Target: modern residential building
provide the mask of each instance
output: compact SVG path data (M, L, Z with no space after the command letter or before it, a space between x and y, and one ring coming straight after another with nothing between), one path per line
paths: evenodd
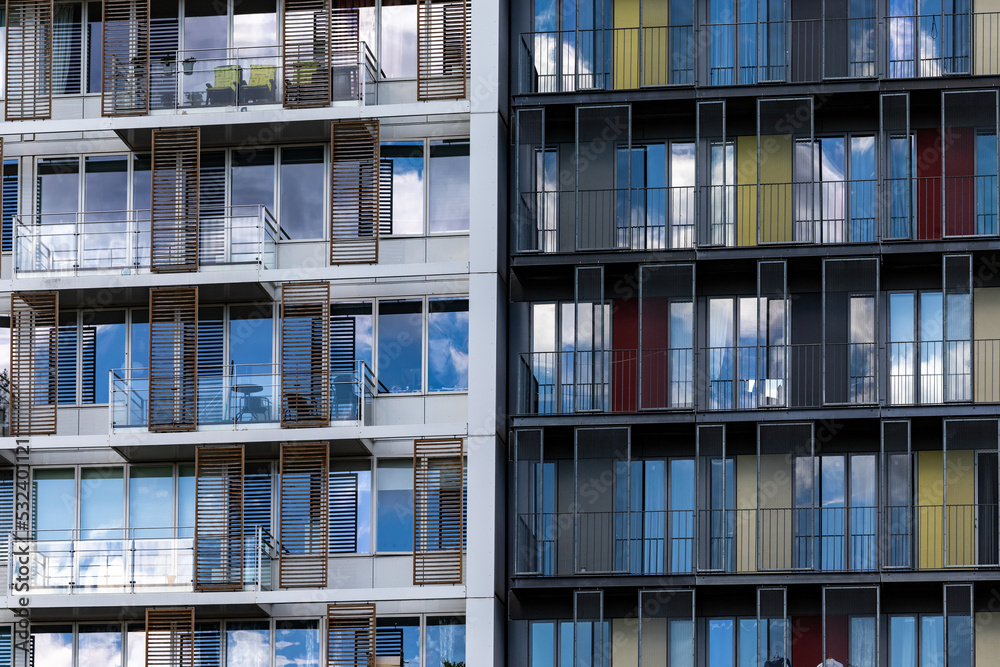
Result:
M49 667L481 666L503 664L505 621L502 535L505 397L496 378L503 373L506 257L497 244L506 204L499 173L507 158L507 91L489 83L506 79L506 8L494 0L111 0L98 1L8 0L3 18L3 224L0 260L0 343L9 387L4 438L0 439L0 572L5 584L0 626L0 665Z
M749 667L753 666L970 667L996 664L1000 646L998 408L1000 401L1000 248L998 232L998 87L1000 72L1000 6L993 2L734 0L537 0L512 4L510 33L512 96L509 355L508 664L532 667Z

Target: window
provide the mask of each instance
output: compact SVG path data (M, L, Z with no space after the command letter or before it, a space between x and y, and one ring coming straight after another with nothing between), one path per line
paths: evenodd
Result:
M392 234L398 236L461 232L468 232L470 216L470 180L469 143L467 139L448 140L383 142L380 149L383 178L388 178L391 172L391 181L382 183L382 187L391 194Z
M470 220L470 173L469 142L465 140L431 142L428 174L429 186L429 211L430 233L468 231Z
M78 629L77 646L77 661L79 665L105 665L109 667L122 667L122 633L120 624L109 624L101 625L95 624L87 625L81 624Z
M71 625L33 625L31 629L31 655L28 664L45 665L49 667L73 667L73 629Z
M465 647L466 637L464 617L446 616L448 617L430 617L426 618L425 640L426 665L436 667L446 662L455 663L465 661Z
M376 500L377 519L376 552L410 552L413 548L413 523L414 501L412 460L379 460L377 470L376 487L377 491Z
M380 64L386 78L392 79L407 78L416 79L417 45L417 0L384 0L382 4L381 17L381 39L382 49Z
M381 617L376 619L376 663L382 663L401 666L420 665L420 617Z
M235 621L226 623L226 664L250 667L270 667L270 629L268 621Z
M310 620L277 620L275 624L275 665L282 665L292 664L301 667L320 667L320 643L319 622Z
M279 218L281 222L281 238L294 240L313 239L321 239L325 236L324 229L325 194L327 191L324 164L324 151L322 147L281 149Z
M334 459L330 462L329 501L329 550L331 554L367 554L371 552L372 536L372 474L370 461L343 461Z
M13 218L18 212L19 199L18 194L19 189L18 172L18 160L4 160L2 170L2 231L2 252L10 252L13 247ZM0 48L3 48L2 42L0 42Z
M429 299L428 328L428 390L432 392L441 391L463 391L468 389L468 362L469 340L468 299Z
M378 379L392 393L409 393L421 391L423 367L422 362L422 317L423 305L421 301L380 301L378 305Z
M109 378L111 370L124 369L127 365L127 334L126 311L96 311L66 312L60 313L59 340L59 403L72 405L85 404L107 404L110 398Z

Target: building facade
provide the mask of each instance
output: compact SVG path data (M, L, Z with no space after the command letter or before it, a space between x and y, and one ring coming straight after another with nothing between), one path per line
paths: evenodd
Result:
M4 18L3 226L0 282L7 418L0 451L0 529L6 537L0 563L6 585L0 631L0 665L60 667L355 665L491 666L504 660L503 553L495 527L503 513L504 394L498 391L506 295L497 221L507 207L496 176L506 160L506 91L482 82L506 80L505 11L497 1L109 0L102 2L10 0Z
M537 0L512 5L510 34L512 98L509 355L510 447L508 461L508 664L534 667L593 666L748 667L752 666L967 667L995 664L1000 637L997 596L998 442L1000 319L997 207L998 97L1000 7L991 2L612 1Z

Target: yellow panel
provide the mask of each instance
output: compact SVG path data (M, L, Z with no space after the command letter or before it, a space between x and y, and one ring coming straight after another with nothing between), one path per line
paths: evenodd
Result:
M757 467L756 456L752 455L735 456L736 474L736 506L738 510L735 525L735 538L734 542L736 551L734 558L737 571L756 571L756 514L755 510L757 498Z
M760 217L761 241L767 243L792 242L792 230L793 209L792 204L792 169L793 139L791 135L765 135L760 137Z
M974 355L975 401L980 402L995 402L1000 400L1000 288L980 288L974 290Z
M752 246L757 244L757 140L755 136L739 136L737 140L736 150L737 190L737 246Z
M944 496L943 473L943 451L922 451L917 453L917 497L916 536L918 551L918 569L940 569L943 565L943 549L944 517L943 506Z
M759 502L761 507L760 518L760 569L789 569L792 565L792 465L791 458L785 455L761 455L760 460Z
M974 525L975 505L975 452L971 450L952 450L946 454L946 477L947 489L946 526L948 537L948 550L947 565L971 565L975 563L975 530Z
M639 87L637 67L639 60L639 22L640 0L614 0L614 19L613 44L614 62L613 66L614 82L614 89L631 89Z
M974 74L981 75L991 75L1000 74L1000 43L997 38L1000 34L1000 0L975 0L974 4L973 25L973 42Z
M667 618L643 618L642 623L642 660L641 667L660 667L667 663ZM625 667L634 667L638 662L634 659L630 662L622 663ZM629 620L634 625L634 621Z
M976 667L995 667L997 658L1000 653L1000 613L994 612L976 612L975 617L975 626L974 630L976 663Z
M638 662L638 619L614 618L612 622L612 656L611 667L634 667ZM643 650L648 650L649 640ZM650 621L643 620L644 625ZM665 630L665 619L655 619L664 621ZM650 633L646 632L647 638Z
M670 30L665 26L669 26L669 8L667 0L652 1L644 0L642 8L642 39L643 71L642 85L656 86L669 84L670 57L669 44Z

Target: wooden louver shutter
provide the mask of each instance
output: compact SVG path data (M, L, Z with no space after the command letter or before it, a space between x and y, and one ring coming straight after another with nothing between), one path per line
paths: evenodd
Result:
M331 17L331 61L332 83L331 97L333 101L361 100L363 83L360 79L360 18L359 11L355 6L345 8L334 8Z
M11 374L10 383L11 435L55 434L57 421L58 321L58 292L41 293L16 293L11 296Z
M328 533L328 467L329 446L327 442L315 443L285 443L281 445L280 463L279 516L279 541L282 547L279 559L279 586L285 588L325 587L327 583Z
M148 427L153 432L188 431L197 428L197 343L198 288L150 288L150 317Z
M5 120L47 119L51 117L52 95L53 0L6 0L6 39Z
M463 579L464 507L464 482L463 440L459 439L442 440L416 440L414 444L414 584L448 584L461 583Z
M282 286L281 321L281 426L286 427L312 427L329 425L330 416L329 326L329 283L293 283Z
M327 667L371 667L375 666L376 648L376 604L357 604L341 603L327 605Z
M146 115L149 109L149 34L150 30L149 15L149 0L104 0L102 29L103 59L102 112L104 116Z
M162 609L146 609L145 654L145 667L194 667L194 608L162 608Z
M379 238L393 234L393 190L394 164L391 159L381 159L380 164L379 189Z
M175 130L157 130L153 132L151 226L151 271L158 272L197 271L199 263L200 128Z
M356 263L376 263L378 259L378 241L380 222L380 126L377 120L333 122L331 132L331 264Z
M331 101L331 74L330 45L331 35L330 0L284 0L282 17L283 71L284 89L283 103L286 108L327 107Z
M467 96L467 78L469 74L469 33L471 25L471 2L467 0L418 0L417 19L417 90L418 100L460 99Z
M194 586L196 590L241 590L243 585L244 550L243 509L244 487L244 446L199 447L196 451L195 548L195 577Z

